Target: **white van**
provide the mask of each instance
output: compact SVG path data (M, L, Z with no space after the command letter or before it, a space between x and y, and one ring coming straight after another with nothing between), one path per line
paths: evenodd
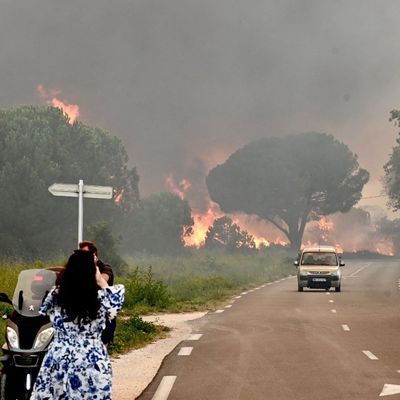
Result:
M315 246L311 247L305 247L301 252L298 259L294 263L297 268L298 291L302 292L304 287L329 290L333 286L336 292L340 292L342 275L341 267L345 265L341 260L336 251L335 247L331 246Z

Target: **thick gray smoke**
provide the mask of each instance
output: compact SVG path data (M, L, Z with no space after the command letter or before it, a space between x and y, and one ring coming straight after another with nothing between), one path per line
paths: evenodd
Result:
M194 176L200 181L208 169L223 161L228 154L249 141L263 136L312 131L331 133L346 143L360 158L360 164L371 172L371 182L364 191L366 195L379 194L382 169L395 142L396 129L388 122L389 111L399 106L400 82L400 55L398 51L400 5L399 1L353 0L256 0L235 2L230 0L88 0L84 1L40 0L0 0L0 39L1 57L0 80L0 107L5 108L22 104L44 104L36 89L39 84L48 90L61 89L60 98L80 106L82 121L108 130L122 139L127 147L132 164L139 168L142 194L163 190L167 176L171 174L178 180ZM204 193L198 190L200 200Z

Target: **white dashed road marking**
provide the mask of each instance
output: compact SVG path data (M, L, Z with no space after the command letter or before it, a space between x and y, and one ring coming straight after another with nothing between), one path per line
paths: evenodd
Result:
M365 350L363 351L362 351L369 359L374 360L378 360L378 356L377 358L372 352Z
M232 307L231 303L230 305L225 306L225 308L231 308Z
M166 400L168 397L171 391L175 381L177 377L175 376L164 376L161 381L156 392L153 397L152 400Z
M189 356L191 353L193 349L193 347L182 347L179 352L178 355L179 356Z
M331 311L332 313L336 313L338 312L334 309L332 309Z
M239 296L233 297L236 299L238 299L242 297L240 294Z
M187 340L194 341L198 340L204 335L200 334L191 334L188 338Z
M346 331L350 331L350 329L348 325L343 324L342 327L343 330Z
M225 311L222 309L218 309L220 310L216 310L215 313L222 313Z
M400 392L400 385L392 384L385 384L379 396L381 397L386 396L397 394L399 394Z
M357 274L366 268L368 267L364 266L360 268L351 274L346 277L356 277Z
M334 303L334 300L329 300L330 303Z

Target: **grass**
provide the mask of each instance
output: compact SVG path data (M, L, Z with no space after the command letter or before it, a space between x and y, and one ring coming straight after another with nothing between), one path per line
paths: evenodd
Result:
M124 306L119 318L114 343L108 348L111 354L116 355L141 346L158 338L166 335L167 328L143 321L139 315L161 312L178 312L200 310L209 310L217 307L242 290L249 289L263 283L275 280L294 273L294 268L290 259L267 252L259 252L247 255L235 254L214 254L201 251L194 251L184 256L174 257L158 257L142 256L126 260L130 266L124 275L117 277L117 283L123 283L126 289ZM19 272L24 269L33 268L43 268L51 265L39 261L31 264L13 263L0 265L0 292L5 292L11 298L16 284ZM0 315L10 311L10 306L0 302ZM0 335L5 329L5 321L0 318Z
M130 350L138 348L156 339L157 338L164 337L169 330L169 328L144 321L139 316L134 316L127 319L119 320L113 343L110 344L108 350L110 355L122 354Z
M282 256L261 252L249 255L233 254L213 254L200 251L196 251L185 257L140 257L128 260L131 266L127 276L117 280L126 285L126 303L131 311L142 314L163 311L175 312L180 311L207 310L216 307L238 292L294 273L294 268L291 260ZM142 297L138 296L139 292Z

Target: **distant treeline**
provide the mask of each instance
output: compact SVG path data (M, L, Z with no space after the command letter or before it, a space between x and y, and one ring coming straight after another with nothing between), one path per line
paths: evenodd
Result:
M125 265L117 254L178 254L186 250L185 239L193 233L192 211L188 202L172 193L159 193L140 200L138 184L139 178L136 168L129 166L127 153L120 139L103 130L88 126L78 121L72 123L62 110L52 107L23 106L18 108L0 111L0 185L2 192L0 199L0 257L4 259L57 259L71 252L76 245L77 229L77 199L51 196L47 188L54 183L77 183L80 178L87 184L113 186L115 193L113 201L86 199L84 203L85 238L101 242L99 248L107 253L109 259L113 257L114 265ZM287 238L292 250L299 249L307 222L337 212L347 212L360 200L362 190L369 177L368 172L358 166L357 156L346 146L331 135L309 132L279 138L269 137L250 143L232 154L225 162L211 170L205 181L211 197L227 215L238 212L255 216L273 225ZM215 220L208 230L204 245L207 249L231 252L255 252L254 238L226 216ZM398 144L385 167L385 185L393 209L398 209L400 202L400 149ZM386 230L388 236L399 237L399 223L387 221ZM392 120L398 122L400 113L392 111Z

